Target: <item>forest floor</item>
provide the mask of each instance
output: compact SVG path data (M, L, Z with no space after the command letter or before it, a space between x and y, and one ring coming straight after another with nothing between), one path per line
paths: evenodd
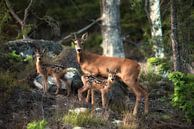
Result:
M48 129L71 129L74 127L71 125L64 124L61 119L65 114L67 114L70 109L81 107L82 105L78 100L77 95L73 95L73 94L68 97L62 93L58 95L56 95L49 93L43 96L42 91L32 88L30 90L26 90L18 88L15 88L11 94L8 100L3 103L1 103L0 108L0 129L26 129L27 123L31 122L35 120L39 120L46 119L48 122ZM108 111L108 115L102 115L103 117L107 117L107 122L103 125L92 125L84 127L84 129L193 129L194 125L187 123L181 112L173 108L170 103L170 99L169 95L164 95L158 94L159 90L154 89L150 94L149 101L149 114L145 115L144 116L142 112L143 108L143 104L142 103L140 111L136 117L132 116L130 112L124 112ZM119 127L113 124L113 120L124 120L125 126ZM135 100L131 100L133 105ZM1 89L0 92L4 92Z

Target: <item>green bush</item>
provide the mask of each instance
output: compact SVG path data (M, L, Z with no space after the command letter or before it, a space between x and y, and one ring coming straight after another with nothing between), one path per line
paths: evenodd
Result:
M161 75L169 72L170 70L170 64L166 59L162 58L150 57L152 58L148 58L147 60L148 64L152 67L156 67L155 68L157 71L156 72Z
M172 98L172 104L177 107L184 111L186 119L190 121L194 120L194 75L181 73L182 72L173 72L169 74L168 78L173 82L174 86L174 92Z
M25 62L32 61L32 59L33 59L31 55L29 55L26 57L22 57L21 55L17 54L15 50L9 53L8 54L8 58L11 60L13 60L17 62Z
M141 71L141 76L140 74L141 78L140 76L142 82L146 81L150 84L147 84L151 87L157 86L157 82L162 80L163 79L167 77L165 76L169 73L170 69L170 64L167 60L167 59L152 57L150 58L148 58L146 64L145 69Z
M27 124L27 129L45 129L47 124L47 121L45 120L42 120L38 121L34 121Z

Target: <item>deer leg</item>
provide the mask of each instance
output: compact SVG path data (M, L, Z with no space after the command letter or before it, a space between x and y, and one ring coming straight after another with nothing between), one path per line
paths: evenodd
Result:
M133 111L133 115L136 116L137 114L138 109L139 105L139 104L141 100L142 95L141 88L135 80L135 82L131 79L127 80L124 81L131 90L132 88L133 93L134 92L136 99L135 105Z
M104 90L101 90L101 96L102 102L102 106L105 110L106 101L105 98L106 100L105 95L105 94Z
M71 90L71 81L69 80L64 81L66 82L67 92L67 96L70 96Z
M43 89L44 95L47 91L48 87L48 76L47 75L43 75Z
M52 76L54 77L56 83L57 89L55 93L56 94L60 93L59 92L60 87L61 89L61 82L59 77L57 77L57 75Z
M89 88L89 86L88 85L84 85L82 88L78 89L78 97L79 101L82 101L83 96L82 98L82 96L83 92L87 91Z
M138 109L140 101L141 101L141 95L137 93L135 93L136 99L135 105L133 111L133 115L136 116L137 114Z
M94 91L92 88L91 90L92 102L91 101L92 107L92 112L96 111L95 110L95 106L94 108L95 104L95 100L94 96L95 98Z
M86 102L86 103L90 103L89 102L90 97L91 89L88 89L87 93Z
M149 99L148 96L149 96L147 91L142 87L142 90L144 98L144 113L147 114L149 109L148 108L149 105L148 100Z

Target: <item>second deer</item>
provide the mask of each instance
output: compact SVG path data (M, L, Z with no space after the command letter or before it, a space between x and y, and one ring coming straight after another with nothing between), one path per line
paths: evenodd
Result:
M94 76L90 75L83 75L81 78L82 81L84 85L83 86L83 87L78 90L78 97L81 102L82 100L82 93L86 91L88 91L87 98L86 97L86 102L90 101L89 100L90 94L91 91L92 100L91 98L92 101L91 103L92 105L92 110L94 107L95 102L94 91L100 91L101 94L102 106L104 109L107 109L108 106L107 95L111 88L112 84L115 80L117 76L116 76L118 72L118 70L110 71L112 70L107 69L108 74L108 78L106 79L100 79Z
M66 74L66 69L61 68L61 67L48 64L45 64L42 60L42 56L39 50L36 50L36 54L35 52L36 58L36 70L38 74L40 74L43 78L43 92L46 93L48 89L48 76L52 76L53 77L55 81L57 86L57 90L56 90L55 94L58 94L59 90L61 87L62 83L61 82L61 78L66 84L67 90L67 94L69 97L71 89L69 82L64 78L64 74Z

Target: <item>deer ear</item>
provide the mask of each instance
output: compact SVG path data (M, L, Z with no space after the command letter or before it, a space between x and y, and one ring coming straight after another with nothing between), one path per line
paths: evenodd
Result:
M42 55L43 54L46 52L46 48L45 47L42 51Z
M85 41L87 39L88 35L88 33L86 33L82 35L81 39Z
M120 69L118 68L116 68L115 71L115 73L120 73Z

